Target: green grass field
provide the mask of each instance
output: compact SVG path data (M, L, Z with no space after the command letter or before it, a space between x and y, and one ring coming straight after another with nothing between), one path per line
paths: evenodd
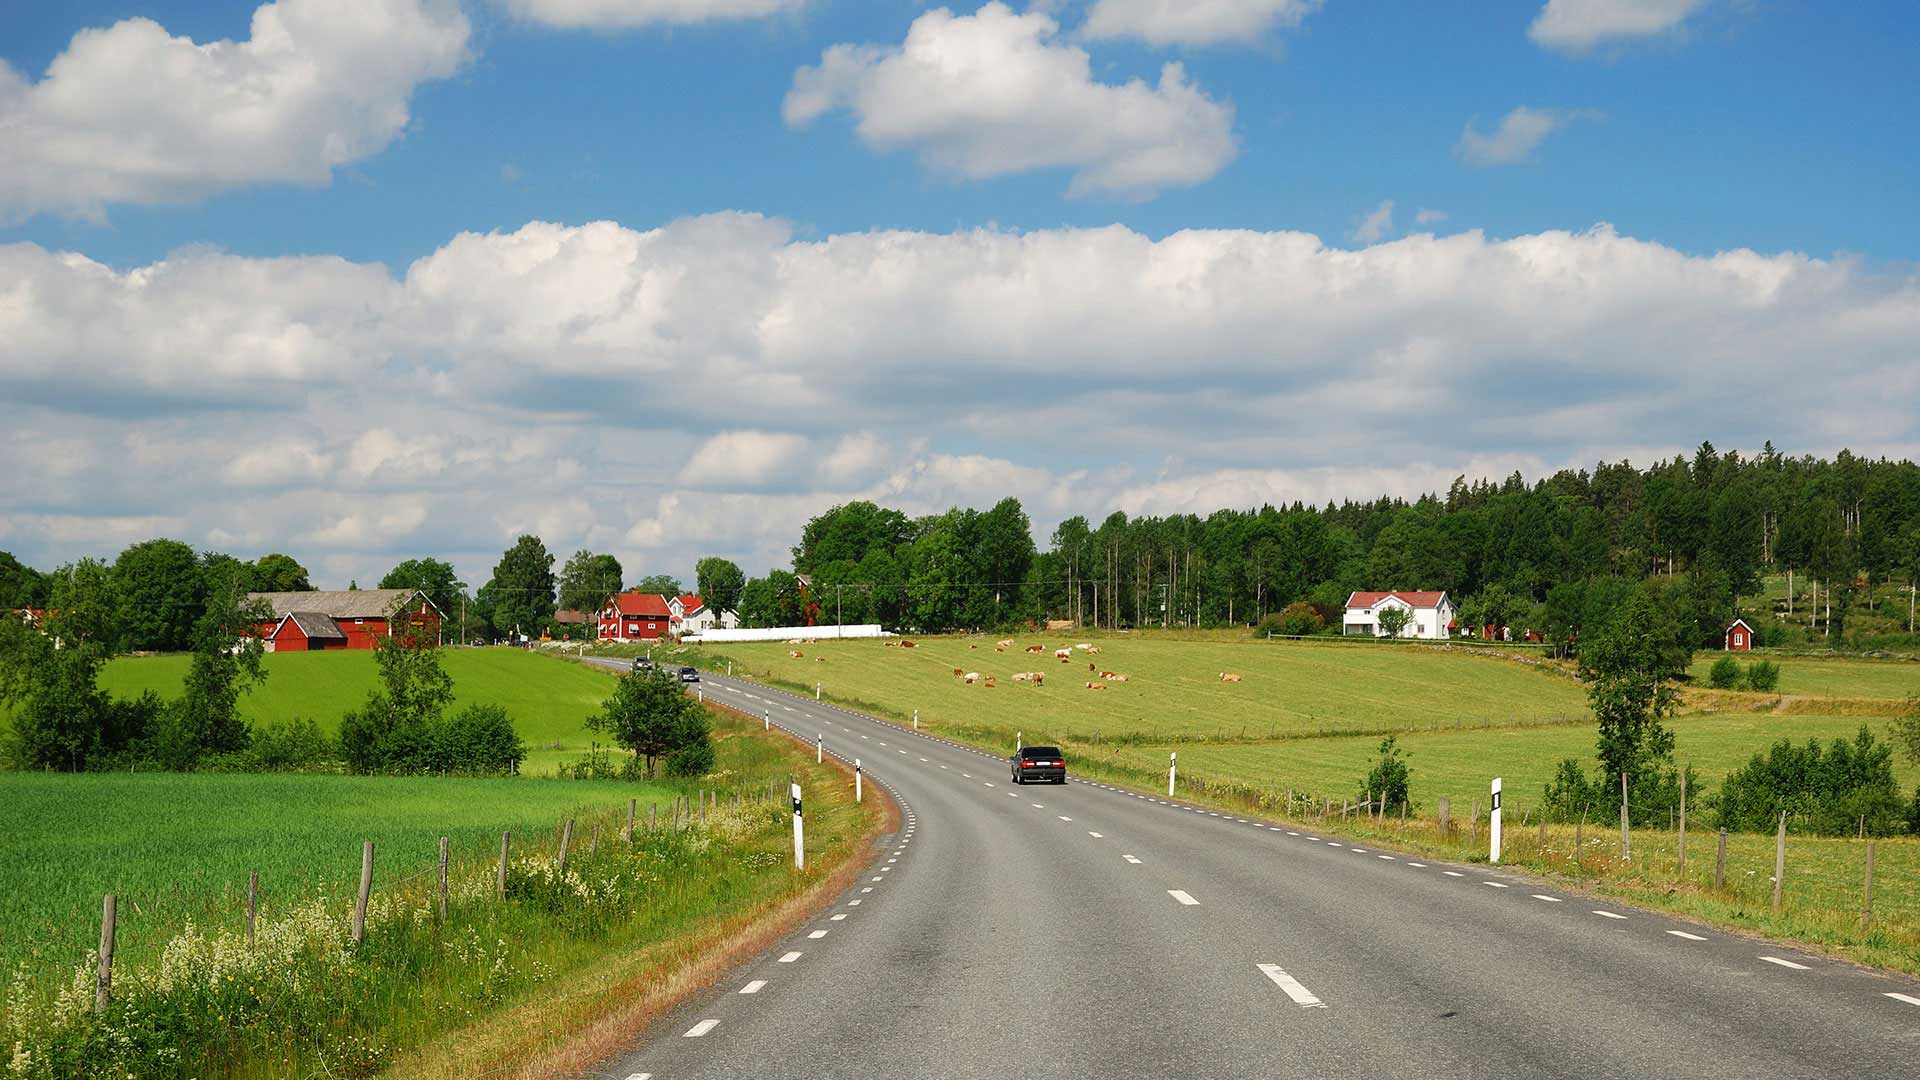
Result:
M1697 685L1706 686L1709 668L1720 658L1731 655L1744 665L1756 659L1768 659L1780 667L1781 675L1777 693L1784 695L1900 699L1920 692L1920 661L1876 659L1778 657L1765 652L1745 655L1720 652L1702 652L1697 655L1690 671Z
M555 765L575 759L596 741L605 747L606 739L585 729L585 718L596 712L610 691L611 680L604 671L523 650L500 647L471 649L451 648L442 651L443 665L454 683L455 707L471 702L505 706L530 753L522 768L529 775L550 774ZM264 658L268 679L241 700L240 711L251 721L311 718L325 731L335 731L344 712L359 707L379 682L372 653L367 651L270 654ZM165 697L178 696L191 659L185 655L117 657L104 668L101 685L116 697L131 697L150 689Z
M1519 727L1584 722L1587 707L1579 684L1562 674L1516 661L1427 648L1110 635L1097 638L1023 635L1015 647L996 653L993 638L919 638L915 649L890 648L877 641L828 642L798 646L799 660L782 644L734 644L686 653L721 671L731 659L742 674L808 688L819 682L830 696L867 703L902 718L919 708L923 721L976 728L1056 741L1282 738L1332 734ZM1053 659L1054 647L1094 641L1103 652L1092 657L1076 650L1068 664ZM1122 672L1129 680L1095 692L1084 685L1102 670ZM996 674L998 686L968 685L951 673L955 669ZM1043 672L1040 688L1011 680L1013 672ZM1222 670L1242 676L1238 684L1219 681ZM1023 652L1030 644L1045 644L1041 656Z

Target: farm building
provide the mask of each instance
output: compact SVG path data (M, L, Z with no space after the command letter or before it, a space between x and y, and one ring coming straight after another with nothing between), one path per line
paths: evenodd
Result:
M409 633L439 641L443 613L418 589L375 589L365 590L249 593L246 600L266 603L273 615L257 629L269 652L315 651L327 649L372 649L378 637Z
M599 615L599 639L617 641L646 641L657 640L671 633L672 612L666 599L660 595L629 591L610 596Z
M1753 644L1753 630L1743 619L1737 619L1726 631L1724 646L1724 651L1751 651Z
M1454 607L1445 592L1395 591L1391 592L1353 592L1347 600L1342 630L1343 635L1359 635L1386 636L1386 630L1380 625L1379 614L1391 607L1409 612L1409 619L1401 633L1404 637L1430 639L1447 639L1454 622Z
M684 594L668 600L671 633L677 636L683 634L700 634L712 629L732 629L738 626L737 614L730 611L717 611L706 604L699 595Z

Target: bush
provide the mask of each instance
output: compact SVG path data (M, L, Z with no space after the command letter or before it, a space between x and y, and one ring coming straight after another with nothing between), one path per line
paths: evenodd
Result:
M1716 689L1734 689L1740 684L1742 671L1740 664L1731 655L1724 655L1711 666L1709 673L1709 685Z
M1287 633L1285 620L1281 612L1269 612L1258 621L1255 627L1257 636L1279 635Z
M344 715L338 739L341 756L351 771L366 774L408 775L427 774L496 775L516 773L526 751L506 711L497 705L471 705L450 717L413 719L400 715L380 692L374 692L364 707Z
M1312 604L1305 601L1295 601L1280 612L1281 633L1296 636L1307 636L1320 632L1326 625L1326 621Z
M1907 828L1909 812L1899 794L1891 766L1892 746L1878 741L1864 725L1852 743L1836 738L1825 751L1815 739L1798 748L1785 738L1727 777L1718 801L1719 825L1732 830L1771 831L1784 810L1805 830L1826 835L1854 834L1863 816L1868 833L1885 836Z
M1584 816L1590 820L1617 823L1621 793L1619 775L1597 771L1588 774L1576 759L1568 758L1561 762L1554 780L1545 788L1542 813L1551 820L1564 823L1578 821ZM1644 822L1662 821L1678 811L1681 770L1673 769L1646 768L1638 775L1629 774L1629 810L1633 820ZM1687 767L1685 772L1690 805L1699 806L1703 792L1694 769Z
M1746 686L1750 690L1758 692L1774 692L1779 685L1779 666L1769 661L1761 660L1754 662L1747 667L1745 675Z
M338 772L338 743L322 732L314 721L304 718L294 718L283 722L268 721L253 726L248 747L242 751L211 755L199 762L202 769L221 772Z
M1380 758L1365 777L1362 800L1369 797L1380 800L1388 807L1408 804L1410 771L1405 753L1397 747L1396 737L1388 736L1379 745Z
M703 740L685 745L668 754L665 765L666 774L671 777L697 777L704 776L715 768L717 760L715 751L710 741Z
M516 733L510 717L502 706L477 704L468 706L434 726L431 731L433 772L483 775L516 774L526 754L526 746Z

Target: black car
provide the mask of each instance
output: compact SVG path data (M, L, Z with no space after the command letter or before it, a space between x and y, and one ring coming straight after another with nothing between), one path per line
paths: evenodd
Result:
M699 671L694 666L684 666L679 669L679 678L684 683L696 683L700 681Z
M631 667L632 672L649 672L653 670L655 665L651 658L643 656L634 658Z
M1067 782L1064 758L1059 748L1051 746L1028 746L1010 758L1012 781L1017 784L1032 782L1050 782L1063 784Z

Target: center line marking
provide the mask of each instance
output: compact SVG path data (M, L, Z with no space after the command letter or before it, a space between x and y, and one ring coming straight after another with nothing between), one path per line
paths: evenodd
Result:
M1915 1006L1920 1006L1920 998L1915 997L1900 993L1888 992L1884 996Z
M713 1029L719 1023L719 1019L704 1019L695 1025L685 1033L685 1037L694 1038L703 1036Z
M1123 858L1131 864L1140 864L1141 860L1130 854L1124 854Z
M1760 956L1759 959L1782 967L1794 970L1808 970L1807 966L1773 956Z
M1704 937L1687 932L1678 930L1668 930L1667 934L1688 940L1697 941L1702 941L1706 940Z
M1447 876L1460 877L1464 877L1463 873L1447 870L1442 872Z
M1349 849L1356 853L1365 853L1367 849L1363 849L1356 847Z
M1277 965L1271 964L1257 964L1258 969L1285 992L1294 1002L1302 1007L1326 1007L1325 1003Z
M1033 808L1040 809L1044 809L1043 804L1030 804Z
M863 893L871 893L874 889L870 886L861 889Z
M1546 902L1562 902L1561 898L1551 896L1543 894L1532 894L1532 898Z
M1509 888L1507 884L1495 881L1485 881L1482 883L1491 887L1502 888Z
M821 929L810 932L808 938L817 940L824 937L829 932L825 929Z
M753 980L742 987L739 993L743 995L756 994L767 984L767 980Z
M1097 832L1089 831L1089 836L1096 838L1103 838L1101 833Z
M847 906L859 906L863 901L857 898L847 901Z
M1197 906L1199 902L1183 890L1168 890L1169 895L1185 906Z
M1624 920L1628 917L1620 914L1608 911L1595 909L1592 913L1604 917L1617 920Z
M847 913L836 913L830 917L830 921L840 921L848 918Z
M1395 857L1390 855L1380 854L1382 855L1377 855L1377 858L1384 860L1394 860Z
M1059 815L1059 820L1070 822L1073 820L1072 818L1064 815Z
M1409 862L1405 865L1415 868L1427 868L1425 864L1414 862Z

